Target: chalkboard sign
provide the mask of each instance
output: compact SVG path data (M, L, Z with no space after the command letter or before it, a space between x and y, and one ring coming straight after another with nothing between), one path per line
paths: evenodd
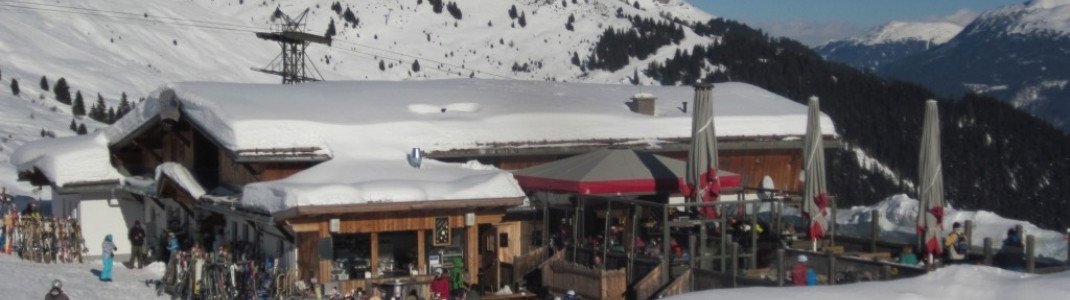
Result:
M435 222L433 237L433 246L447 246L452 244L451 240L452 236L448 217L436 217Z

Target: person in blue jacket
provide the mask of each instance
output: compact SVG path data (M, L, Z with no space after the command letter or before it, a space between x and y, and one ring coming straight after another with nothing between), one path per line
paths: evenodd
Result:
M103 243L102 244L102 249L103 269L100 274L100 281L112 281L112 274L114 255L117 248L115 245L111 234L107 234Z

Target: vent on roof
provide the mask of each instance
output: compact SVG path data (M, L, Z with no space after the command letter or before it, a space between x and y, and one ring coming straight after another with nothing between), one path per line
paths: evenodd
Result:
M422 163L422 152L420 148L413 148L411 152L407 155L407 159L410 165L411 166L415 168L420 168Z
M655 113L655 103L657 98L653 95L644 93L634 95L631 99L632 101L632 108L634 112L641 114L649 115L653 116Z

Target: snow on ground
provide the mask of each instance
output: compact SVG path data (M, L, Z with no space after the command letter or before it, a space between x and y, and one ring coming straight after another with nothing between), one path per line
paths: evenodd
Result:
M990 299L1061 299L1070 292L1070 285L1066 284L1070 278L1070 272L1065 272L1047 275L1036 275L1007 271L993 267L962 265L943 268L928 274L912 278L883 282L865 282L845 285L804 287L723 289L697 292L666 298L674 300L756 299L811 299L834 300L838 299L853 300L863 298L867 300L890 300L907 299L911 300Z
M72 299L157 299L155 286L146 284L146 280L159 280L164 272L164 264L154 263L142 269L128 269L118 262L113 267L113 282L100 282L96 274L103 268L100 259L80 264L41 264L21 260L15 256L0 254L0 269L5 273L0 282L0 299L42 299L50 289L52 281L58 279L62 281L64 292Z
M870 213L875 210L880 212L881 239L909 243L915 243L916 221L919 201L901 194L889 197L873 206L840 209L837 213L838 234L868 238L870 234L871 219ZM1066 261L1068 248L1063 232L1044 230L1029 222L1007 219L987 211L963 211L950 207L945 208L944 234L950 233L953 222L960 222L964 224L966 220L972 220L975 225L971 242L974 247L983 247L983 238L992 238L993 246L998 248L1001 242L1006 236L1007 230L1017 225L1023 225L1025 235L1035 235L1038 259Z

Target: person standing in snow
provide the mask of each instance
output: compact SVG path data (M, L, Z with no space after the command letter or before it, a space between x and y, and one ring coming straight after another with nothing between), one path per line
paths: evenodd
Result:
M100 280L108 282L112 281L112 268L113 264L114 254L117 249L113 241L113 238L111 234L107 234L103 243L102 244L102 249L103 269L100 274Z
M69 298L62 290L62 282L57 279L52 282L52 286L49 292L45 295L44 300L69 300Z
M143 248L145 237L145 232L141 225L140 221L135 221L134 226L129 230L128 238L131 244L131 256L129 261L130 267L140 269L145 265L145 261L143 257Z

